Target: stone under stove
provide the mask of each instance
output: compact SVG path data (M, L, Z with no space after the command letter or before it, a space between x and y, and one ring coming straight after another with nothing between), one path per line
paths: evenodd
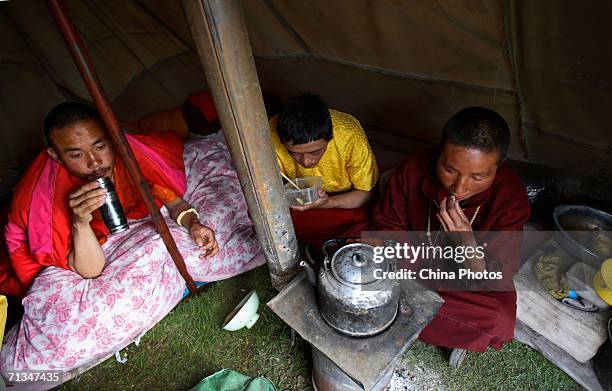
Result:
M400 280L401 295L398 315L392 325L381 333L371 337L357 338L341 334L330 327L321 316L317 307L316 290L308 281L304 273L297 277L274 298L267 303L274 312L306 341L310 343L313 349L313 385L322 391L362 389L375 391L388 389L395 366L404 352L414 341L422 330L433 318L443 303L439 295L414 281Z

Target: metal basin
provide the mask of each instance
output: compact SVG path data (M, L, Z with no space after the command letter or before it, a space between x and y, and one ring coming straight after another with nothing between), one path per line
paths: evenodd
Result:
M586 206L566 205L562 205L555 208L553 216L556 227L555 238L558 244L571 255L579 260L591 265L597 269L601 268L602 261L612 257L612 216L602 211Z

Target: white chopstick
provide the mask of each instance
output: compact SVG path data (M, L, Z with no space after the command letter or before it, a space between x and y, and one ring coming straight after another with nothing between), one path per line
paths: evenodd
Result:
M283 178L284 178L296 189L300 189L300 187L296 184L281 171L280 172L281 174Z

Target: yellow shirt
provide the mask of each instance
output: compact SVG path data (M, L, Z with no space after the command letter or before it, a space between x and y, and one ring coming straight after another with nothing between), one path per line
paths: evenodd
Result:
M0 349L2 344L5 326L6 322L7 314L7 300L5 296L1 295L0 296Z
M293 179L299 177L318 176L322 177L323 190L330 193L343 192L354 189L366 191L370 191L375 185L378 178L378 169L375 158L364 131L357 119L348 114L333 110L329 110L331 116L333 137L328 143L327 148L317 165L311 168L305 168L295 161L288 152L278 136L276 129L278 117L271 118L270 125L276 154L279 165L284 174Z

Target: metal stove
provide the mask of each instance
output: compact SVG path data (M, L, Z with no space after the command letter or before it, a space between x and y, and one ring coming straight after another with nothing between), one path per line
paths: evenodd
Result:
M315 290L309 283L304 273L297 277L267 304L273 311L305 340L312 345L313 363L313 384L319 391L349 391L356 390L381 391L389 388L396 364L404 352L418 336L421 331L432 319L444 302L437 293L426 289L416 282L408 280L401 281L400 309L395 320L388 329L372 337L362 338L351 337L337 332L322 318L318 310Z

